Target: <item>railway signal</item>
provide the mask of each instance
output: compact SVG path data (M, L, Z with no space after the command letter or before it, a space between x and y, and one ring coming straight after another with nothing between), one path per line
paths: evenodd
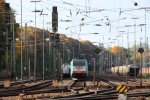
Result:
M8 41L12 41L13 37L13 34L12 33L8 33Z
M95 53L99 54L101 52L100 48L97 47L95 50Z
M57 6L55 6L53 7L52 18L52 28L53 32L57 32L58 30L58 17Z
M59 42L60 40L59 35L60 37L60 34L56 34L56 33L58 30L58 17L57 6L53 6L52 11L52 30L54 34L54 40L52 42L53 48L52 53L53 51L53 69L52 67L53 71L52 74L54 79L56 78L56 55L55 52L56 54L55 50L56 52L55 47L55 42ZM54 80L54 81L55 81L56 80Z
M60 42L60 34L55 34L55 42Z
M142 88L142 55L144 51L144 49L142 47L138 49L138 51L140 54L140 62L141 74L140 85Z

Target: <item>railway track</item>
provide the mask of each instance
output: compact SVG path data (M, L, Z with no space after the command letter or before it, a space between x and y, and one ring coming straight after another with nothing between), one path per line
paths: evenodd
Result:
M33 88L32 90L30 87L31 91L26 91L28 90L24 91L25 96L26 95L31 95L36 94L36 96L34 96L31 98L24 97L24 100L30 100L28 99L32 100L46 98L56 99L61 98L69 98L79 96L77 97L92 95L92 94L96 94L102 92L110 91L111 90L107 88L107 91L106 89L104 90L99 90L101 89L97 90L96 88L98 88L94 86L92 87L88 87L85 83L84 81L75 81L75 82L71 84L68 86L61 86L57 87L53 88L55 87L46 88L38 90L36 88L33 92ZM51 94L52 93L61 94L63 92L64 95L60 95L53 97L49 95L44 95L40 96L42 92L42 94L47 94L47 93ZM13 93L15 91L11 92L11 95L8 96L11 96L18 95L19 92L15 93L17 92ZM1 94L4 95L6 96L8 94L3 93L5 94ZM65 93L68 93L66 96ZM8 93L10 94L10 92Z
M29 83L33 82L34 80L23 80L22 82L20 81L15 81L11 82L11 87L14 87L18 85ZM4 84L2 82L0 85L0 89L4 89ZM36 82L44 79L39 79L41 78L37 79L35 81Z
M59 98L55 98L53 99L60 100L73 100L71 99L80 100L111 100L115 99L116 100L118 97L119 93L115 92L117 91L112 90L112 91L103 92L95 94L81 95L79 97L79 95L67 97ZM150 94L150 92L142 92L138 93L128 93L126 94L128 98L134 98L134 99L135 100L135 98L143 97L144 99L144 97L148 97Z
M17 96L20 92L24 92L25 94L29 94L33 92L34 91L42 89L51 85L53 83L50 81L46 81L41 83L40 83L29 86L19 85L19 86L7 89L1 89L0 92L0 97L13 96Z
M113 91L114 89L114 87L109 85L110 86L107 86L103 87L103 88L99 86L94 86L96 85L92 86L87 86L86 81L84 80L76 80L70 87L73 92L72 94L66 96L53 98L54 99L64 99L62 100L74 98L77 99L78 98L82 99L82 97L85 98L83 97L93 96L93 95L106 93L110 91ZM100 82L102 82L101 80ZM108 85L108 82L107 83Z
M29 87L25 89L24 87L24 94L26 95L39 94L39 96L31 98L24 98L24 100L36 100L34 99L47 100L43 98L61 100L68 100L72 99L81 100L104 100L104 99L108 100L117 99L118 97L118 93L115 89L116 85L112 83L107 81L108 80L99 80L99 85L96 85L98 86L92 85L94 86L88 86L86 81L84 80L75 80L74 83L73 83L68 86L59 86L54 88L54 87L44 88L45 87L46 87L46 82L44 86L40 85L42 86L35 85L36 88L32 87L33 88ZM148 96L150 95L150 92L134 92L130 93L131 92L127 93L127 96L133 98L131 97ZM5 95L6 97L9 93L9 96L13 96L17 95L22 91L20 90L19 92L15 92L15 90L13 90L6 93L0 91L0 96L2 92L3 97ZM108 84L110 85L106 86L100 85L103 82ZM60 94L54 97L51 96L53 93ZM49 95L44 95L40 96L41 92L43 94L48 94L49 92ZM59 95L62 93L63 93L63 95ZM140 87L135 87L138 88ZM65 94L66 93L68 94Z
M119 94L115 89L116 86L117 88L117 85L113 83L109 83L112 87L113 85L113 88L109 90L98 91L91 93L93 92L89 93L91 92L88 93L76 94L68 96L67 96L60 98L55 98L53 99L66 100L70 100L72 99L81 100L85 99L83 100L102 100L106 99L108 100L117 99ZM150 95L150 92L145 92L139 91L141 92L134 92L130 93L130 92L126 94L128 98L135 98L142 97L146 97ZM136 86L138 87L130 87L132 90L140 88L150 88L149 86L144 87L140 87ZM136 81L131 79L131 82L135 82ZM103 80L103 81L108 82L107 80Z

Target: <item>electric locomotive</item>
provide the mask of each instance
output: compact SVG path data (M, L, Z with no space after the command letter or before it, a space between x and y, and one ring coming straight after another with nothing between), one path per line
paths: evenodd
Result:
M70 66L70 76L73 78L84 78L88 76L88 63L86 59L72 59Z

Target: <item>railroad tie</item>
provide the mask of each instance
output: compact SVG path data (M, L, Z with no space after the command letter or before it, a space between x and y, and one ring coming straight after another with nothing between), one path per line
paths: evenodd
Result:
M62 91L61 95L64 96L64 92Z
M46 96L42 95L44 96L37 96L36 99L48 98L50 98L50 96Z
M20 93L19 94L18 100L23 100L24 95L25 97L24 91Z
M23 100L36 100L36 98L30 98L32 97L28 98L23 98Z
M79 91L76 91L76 94L79 94Z
M70 88L71 92L76 93L78 91L73 90L75 89L71 89Z
M101 83L97 86L108 86L108 84L102 81L99 82Z
M84 89L85 91L89 91L89 90L86 86Z

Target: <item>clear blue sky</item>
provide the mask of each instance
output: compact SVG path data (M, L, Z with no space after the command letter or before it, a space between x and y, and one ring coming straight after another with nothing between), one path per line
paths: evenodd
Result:
M140 8L150 7L150 0L41 0L41 2L37 3L37 10L43 10L43 14L44 13L48 14L48 16L45 16L45 29L47 29L51 31L51 19L52 8L53 6L57 6L58 12L58 18L59 24L58 33L63 33L70 37L83 40L88 40L92 42L104 43L104 46L107 47L111 45L116 45L118 44L127 47L127 33L129 29L129 44L131 47L134 43L134 39L135 33L136 31L136 36L137 44L141 43L140 42L140 36L142 38L141 42L145 42L145 36L149 38L149 46L150 44L150 9L146 9L146 18L145 15L145 10ZM35 10L35 3L31 2L31 0L22 0L23 1L22 7L23 13L22 19L23 21L23 27L25 23L25 22L29 22L31 20L35 21L35 17L33 12L31 12ZM20 22L21 16L21 7L20 0L6 0L7 3L10 3L10 5L16 12L16 19L19 24ZM38 12L37 15L37 27L42 28L43 24L42 19L43 18ZM145 24L145 17L146 19L146 33L145 30L145 25L143 26L138 26L141 24ZM35 25L33 21L27 24L33 26ZM121 35L119 35L123 33L123 42L121 37L116 37ZM133 25L127 29L126 25ZM137 2L138 4L136 7L133 2ZM69 20L71 22L65 22L65 20ZM92 33L101 33L99 34L90 34ZM132 26L136 23L136 27ZM111 44L110 42L115 42ZM138 18L139 19L134 19L134 18ZM125 32L120 32L123 31ZM119 40L114 40L117 39Z

